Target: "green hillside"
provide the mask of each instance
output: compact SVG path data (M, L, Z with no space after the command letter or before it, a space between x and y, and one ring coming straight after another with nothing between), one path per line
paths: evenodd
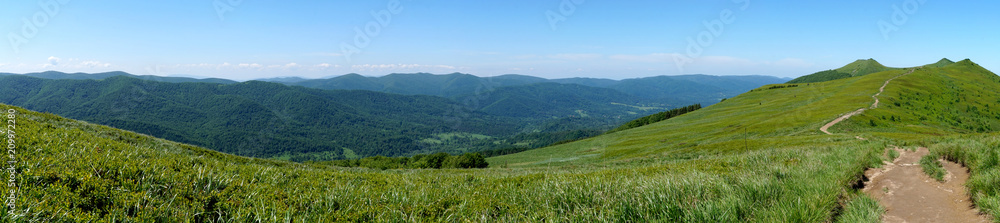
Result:
M816 73L800 77L787 82L788 84L799 83L811 83L827 81L840 79L865 75L885 71L898 69L900 68L893 68L887 67L872 59L865 60L858 60L842 67L837 69L818 72Z
M882 136L888 136L906 134L929 134L936 135L960 133L987 133L1000 131L1000 110L995 108L1000 108L1000 77L967 59L937 68L929 66L919 68L913 73L894 80L892 85L886 86L886 92L882 96L882 109L876 109L852 118L841 125L835 126L834 131L866 132Z
M848 182L852 177L823 165L807 164L831 160L842 162L836 169L858 170L874 160L874 143L841 142L830 145L845 150L812 149L808 151L772 150L729 157L706 158L701 161L679 161L602 167L488 169L484 170L377 170L341 168L238 157L141 135L6 106L0 105L1 110L16 109L18 150L16 183L20 185L14 209L3 207L4 218L25 221L161 221L291 221L324 222L391 221L403 219L418 221L448 221L475 220L487 216L498 221L634 221L659 218L668 221L736 221L743 220L812 221L829 218L828 210L811 208L814 203L835 207L837 193L817 193L806 197L772 196L797 190L812 191L821 188L837 188L831 185L773 180L779 178L797 179L807 177L822 183L824 178ZM746 179L745 174L762 175ZM0 190L12 189L4 183ZM786 163L775 166L772 162Z
M863 172L889 159L886 149L892 145L908 148L927 145L935 156L963 163L972 168L967 186L978 208L996 217L1000 212L1000 134L983 126L995 126L1000 119L989 107L999 106L995 94L1000 78L967 59L948 66L899 69L819 83L767 85L711 106L648 125L563 144L520 153L488 158L491 168L480 170L441 169L377 170L294 163L240 157L4 105L0 110L16 109L16 184L20 185L14 210L3 206L4 220L53 222L74 221L162 221L362 222L371 221L464 222L468 221L539 222L880 222L879 204L857 190L864 184ZM871 108L831 128L832 135L821 134L819 127L841 115L862 108ZM890 78L877 108L872 108L873 96ZM884 115L900 122L868 122ZM929 94L946 95L940 98L923 96ZM0 191L12 189L5 183Z

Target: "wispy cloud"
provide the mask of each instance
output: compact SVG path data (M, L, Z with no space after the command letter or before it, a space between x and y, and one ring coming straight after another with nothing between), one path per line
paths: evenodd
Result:
M315 67L321 69L327 69L332 67L333 68L338 68L342 66L338 65L332 65L328 63L322 63L314 66Z
M457 68L449 65L432 65L410 64L365 64L363 65L352 65L351 68L352 70L361 71L384 71L407 70L430 69L446 69L453 70Z
M249 69L259 69L263 68L263 66L257 63L251 63L253 64L247 63L241 63L237 65L238 68Z
M107 68L111 66L111 64L98 61L83 61L85 62L81 62L79 65L86 68Z

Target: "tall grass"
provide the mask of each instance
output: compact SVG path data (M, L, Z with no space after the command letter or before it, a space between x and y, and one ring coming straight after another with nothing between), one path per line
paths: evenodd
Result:
M851 200L847 205L843 214L838 218L836 222L847 223L875 223L882 222L882 215L887 210L878 203L878 201L866 195L858 195L855 199Z
M922 168L923 172L932 178L940 182L944 182L944 176L946 175L946 171L938 160L938 156L931 155L927 155L922 157L919 161L919 163Z

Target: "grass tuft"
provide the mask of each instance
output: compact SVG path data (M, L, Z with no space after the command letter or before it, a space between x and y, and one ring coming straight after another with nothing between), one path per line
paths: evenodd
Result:
M866 195L859 195L847 204L843 213L839 217L836 222L849 223L874 223L881 222L881 219L886 210L874 199Z
M930 176L930 177L935 179L940 182L944 182L944 177L946 173L942 165L939 161L937 156L932 155L928 155L921 158L919 162L924 172Z

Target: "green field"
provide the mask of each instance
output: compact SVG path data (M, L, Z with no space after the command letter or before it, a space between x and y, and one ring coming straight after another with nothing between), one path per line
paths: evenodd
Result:
M879 222L884 208L857 190L864 169L877 167L892 154L885 149L893 145L909 148L927 145L935 155L966 164L972 170L968 186L976 205L995 216L1000 213L999 134L995 133L1000 117L989 107L1000 108L995 90L1000 88L1000 78L970 61L963 61L938 68L926 67L892 81L881 96L880 106L830 128L834 135L821 134L819 127L843 114L870 106L879 87L887 80L909 70L891 70L837 80L776 88L765 86L705 108L656 123L582 140L488 159L491 169L396 169L380 170L338 167L241 157L4 105L0 109L17 109L17 197L15 209L2 208L5 220L54 222L89 221L355 222L364 221L389 222L737 222ZM477 136L437 135L434 140L453 140ZM13 189L2 185L0 191Z

